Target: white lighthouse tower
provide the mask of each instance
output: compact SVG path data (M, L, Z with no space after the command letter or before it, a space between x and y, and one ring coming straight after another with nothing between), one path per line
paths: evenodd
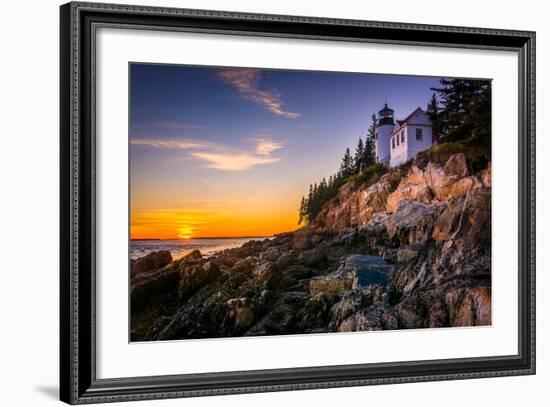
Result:
M393 131L395 123L394 122L394 111L388 107L386 102L383 109L378 112L378 116L376 120L375 131L375 147L376 161L385 165L388 165L390 161L390 137Z

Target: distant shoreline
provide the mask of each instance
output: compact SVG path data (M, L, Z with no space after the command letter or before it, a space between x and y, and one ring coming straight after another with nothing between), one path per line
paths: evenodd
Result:
M129 239L133 242L146 241L170 241L175 240L179 241L200 240L210 240L233 239L260 239L271 238L275 236L273 235L271 236L240 236L218 237L194 237L187 239L181 239L177 238L171 239L161 239L157 238L143 239Z

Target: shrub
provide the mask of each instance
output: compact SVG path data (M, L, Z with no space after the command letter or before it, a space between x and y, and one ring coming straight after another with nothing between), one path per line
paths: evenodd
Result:
M459 153L463 153L466 151L466 147L463 143L455 142L446 142L448 143L443 143L426 150L417 153L414 159L414 163L418 168L424 169L430 161L436 164L443 164L454 154Z
M348 178L347 182L353 182L355 187L357 188L364 185L367 187L377 182L383 174L384 175L388 170L387 167L379 163L375 163L370 165L364 170L357 174L353 176Z

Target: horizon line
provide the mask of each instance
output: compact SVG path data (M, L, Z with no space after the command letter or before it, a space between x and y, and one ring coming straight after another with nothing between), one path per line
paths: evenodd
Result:
M203 239L225 239L248 238L264 238L273 237L276 235L274 234L270 235L256 235L234 236L208 236L202 237L200 236L187 238L172 237L174 238L130 238L130 241L145 241L149 240L153 241L170 240L179 240L186 241L184 240Z

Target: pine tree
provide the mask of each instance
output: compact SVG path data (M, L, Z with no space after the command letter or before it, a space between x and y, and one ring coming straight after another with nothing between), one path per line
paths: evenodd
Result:
M376 117L373 113L372 122L368 129L367 135L365 139L364 156L363 158L364 168L366 168L376 162L375 153L375 141L376 121Z
M441 131L439 117L439 105L434 91L430 100L427 105L426 112L432 123L432 127L433 131L439 134Z
M308 224L311 218L312 206L312 205L314 201L314 191L313 186L311 183L309 189L308 197L306 201L306 214L305 219Z
M348 148L347 147L344 157L343 157L340 169L340 173L342 178L345 179L352 175L353 175L353 160L350 153L350 149Z
M441 132L445 140L450 141L457 141L471 139L484 148L490 148L491 122L491 86L489 81L455 79L449 80L441 78L440 82L442 86L439 88L431 88L439 94L439 99L443 106L438 115L438 123Z
M356 148L355 153L353 160L354 172L358 173L363 170L364 166L364 158L365 153L363 141L360 137Z
M319 190L318 194L321 201L324 201L326 194L327 194L328 186L326 179L326 178L323 177L321 181L319 186Z

